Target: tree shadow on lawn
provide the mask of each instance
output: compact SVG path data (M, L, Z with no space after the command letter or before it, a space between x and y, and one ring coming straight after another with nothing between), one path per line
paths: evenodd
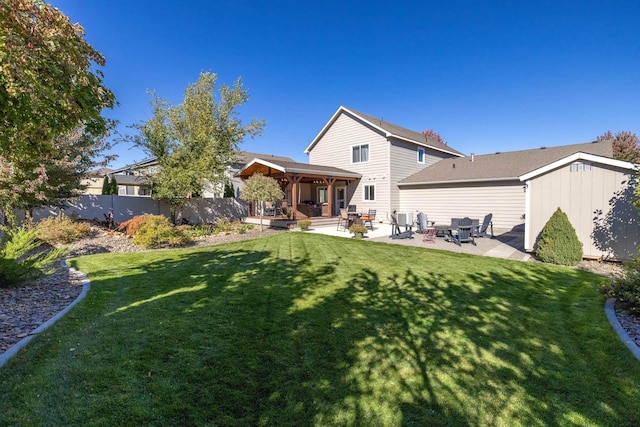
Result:
M576 317L575 312L593 313L589 303L571 298L573 287L585 287L585 273L564 269L551 272L548 268L507 262L499 269L481 273L471 269L454 282L445 275L417 267L386 275L369 269L357 269L340 258L341 248L326 252L324 260L312 260L306 255L280 257L266 247L241 247L240 251L212 250L184 253L169 261L153 260L127 278L92 282L94 303L104 300L104 319L88 328L98 330L108 321L109 334L130 352L122 359L110 353L104 363L127 364L121 369L132 371L134 396L149 396L146 404L157 419L172 423L210 422L233 425L458 425L531 424L560 425L578 422L621 425L639 423L638 414L628 414L629 395L604 393L610 372L594 372L590 360L612 358L621 346L611 337L611 348L591 348L591 342L602 342L604 320ZM566 336L579 321L593 332L577 337ZM92 373L79 370L77 384L90 384ZM133 419L125 400L119 411L125 421ZM93 403L96 414L113 402ZM133 280L142 280L143 286L119 286ZM142 327L135 317L142 308L145 321ZM558 306L565 308L566 318L558 318ZM105 388L118 388L118 377ZM618 369L620 363L612 359L610 369ZM138 421L150 421L144 414ZM637 390L632 398L639 401Z

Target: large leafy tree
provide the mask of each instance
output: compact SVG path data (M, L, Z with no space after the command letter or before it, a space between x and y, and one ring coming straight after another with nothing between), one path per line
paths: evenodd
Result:
M115 102L114 94L104 86L102 81L103 75L94 65L105 65L105 58L84 40L84 29L78 24L72 24L69 19L57 9L39 0L1 0L0 6L0 149L5 153L10 152L19 155L25 153L31 155L54 151L54 138L74 131L83 126L90 135L104 135L110 123L100 115L103 109L113 107Z
M261 205L265 202L274 202L283 199L284 193L276 180L270 177L265 176L257 172L246 180L241 190L241 198L247 201L257 202ZM263 210L258 208L259 213L261 232L263 229Z
M152 93L153 114L149 121L133 126L139 130L136 141L148 154L157 158L159 169L156 173L148 175L153 187L153 197L167 201L177 213L185 203L185 198L199 194L204 187L223 185L225 180L225 171L236 159L239 145L247 135L253 137L261 134L265 121L253 119L245 126L238 116L237 108L247 102L248 95L239 78L233 86L221 85L216 96L216 74L206 72L201 74L196 82L188 86L182 103L174 106Z
M640 162L640 140L634 133L627 131L619 132L614 135L611 131L607 131L602 135L597 137L597 141L601 142L602 141L611 140L613 144L613 157L616 159L636 163Z
M101 72L94 65L105 65L104 57L85 41L83 27L73 23L57 9L38 0L0 0L0 209L10 218L14 208L28 209L44 205L53 205L78 194L82 175L91 168L106 163L94 161L109 146L105 138L116 123L101 116L102 109L114 107L115 99L113 93L103 86Z

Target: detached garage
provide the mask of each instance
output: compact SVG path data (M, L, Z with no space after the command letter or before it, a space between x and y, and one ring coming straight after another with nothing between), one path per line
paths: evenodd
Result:
M631 203L635 186L635 165L612 159L612 141L590 143L492 154L442 160L399 182L401 211L424 211L430 220L444 225L454 217L469 217L482 219L488 213L493 213L493 224L496 229L525 229L525 250L533 251L540 233L553 212L559 207L567 214L583 245L584 256L588 258L636 259L640 235L638 213Z
M636 165L614 159L582 153L577 153L521 176L527 188L526 197L525 249L532 251L544 226L555 210L559 208L565 212L583 244L583 257L592 258L633 259L638 256L638 245L640 241L640 225L638 212L632 204L635 186Z

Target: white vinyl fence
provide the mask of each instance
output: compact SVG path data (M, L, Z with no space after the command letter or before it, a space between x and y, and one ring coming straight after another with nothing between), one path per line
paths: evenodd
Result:
M169 204L147 197L139 197L108 195L85 195L72 202L67 203L66 207L62 209L56 208L45 208L33 212L33 218L36 222L50 216L54 216L62 212L69 216L74 215L81 219L103 221L110 212L113 216L113 220L119 223L126 221L137 215L147 214L162 215L171 218ZM248 204L242 200L231 198L194 198L188 199L183 210L182 217L192 223L214 223L220 218L225 217L233 221L242 221L248 216Z

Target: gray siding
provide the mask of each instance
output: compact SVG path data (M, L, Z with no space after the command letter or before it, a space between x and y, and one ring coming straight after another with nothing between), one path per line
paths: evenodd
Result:
M469 183L454 185L431 185L403 187L400 192L400 211L423 212L427 214L429 221L434 221L438 224L449 224L451 218L468 216L482 221L485 215L492 213L494 228L501 229L510 229L524 224L525 202L525 194L522 183L517 180L503 183Z
M347 187L347 193L350 198L349 204L355 204L359 212L366 212L369 208L378 210L378 218L384 219L390 204L389 169L389 156L388 143L386 137L375 131L364 123L346 114L341 114L309 153L309 163L314 164L333 166L362 174L361 180L353 182ZM369 162L363 163L352 163L352 146L361 144L369 144ZM364 185L376 185L376 202L365 201L363 197Z
M560 208L566 213L578 236L583 245L584 257L610 257L620 259L632 259L637 257L637 248L640 240L638 223L638 213L631 204L634 186L630 184L630 177L627 171L604 165L592 164L590 171L571 172L568 165L529 180L529 214L527 222L525 244L527 250L533 250L544 226L556 209Z
M391 140L389 145L390 149L390 179L389 184L391 189L390 206L391 210L397 209L400 205L400 193L397 183L415 173L431 165L444 157L450 157L443 154L408 142L396 140ZM418 163L418 148L423 148L425 151L424 163Z

